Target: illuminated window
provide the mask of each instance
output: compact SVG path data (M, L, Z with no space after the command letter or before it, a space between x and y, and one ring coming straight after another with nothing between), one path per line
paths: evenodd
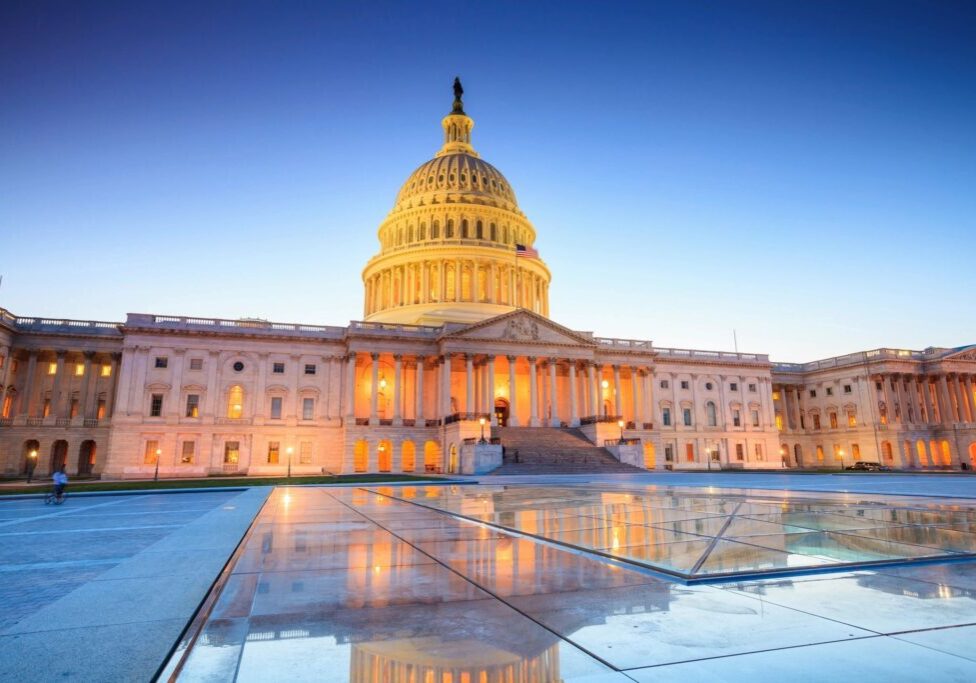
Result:
M100 373L101 377L110 377L112 369L110 364L102 364Z
M776 426L778 430L782 431L783 429L783 419L782 414L777 413L775 418L776 422Z
M836 412L829 412L829 423L831 429L838 429L838 417Z
M237 441L230 441L225 442L224 455L224 464L236 464L239 462L240 450L240 443Z
M848 427L857 427L857 422L856 415L854 411L848 411Z
M860 453L859 444L854 443L851 447L852 449L852 457L855 461L860 459ZM891 460L890 449L890 444L887 444L889 453L888 455L888 459Z
M99 399L97 403L96 419L102 420L106 415L107 404L105 399Z
M312 464L312 459L313 446L312 442L306 441L300 442L300 449L299 460L300 464Z
M199 417L199 395L195 394L187 394L186 413L186 417L193 418Z
M162 412L163 398L163 394L151 394L150 417L160 417Z
M228 394L227 415L229 418L236 419L241 418L243 414L244 391L240 385L234 385L230 390Z
M817 445L816 447L816 451L817 459L819 462L823 462L824 458L824 454L823 447L822 445Z
M48 364L48 375L55 375L57 372L57 362L53 362Z
M314 398L303 398L302 405L302 420L312 420L314 417Z
M182 441L181 459L180 460L181 464L192 464L194 458L195 448L195 441Z
M736 443L736 458L739 462L744 460L744 446L740 443Z
M11 414L14 396L8 394L4 399L2 410L0 414L3 418L9 418Z
M48 417L50 414L51 406L51 402L50 398L44 398L42 406L42 417Z
M820 431L821 427L820 415L818 414L812 414L813 422L813 428Z
M281 419L282 409L282 398L277 396L271 398L271 404L270 415L271 419Z
M70 401L69 408L69 417L74 418L77 416L79 407L79 402L78 398L72 397Z
M779 391L773 391L772 396L773 400L780 400L781 395Z
M74 372L75 376L83 376L84 374L84 365L80 363L76 364L75 365L75 370Z
M280 445L278 441L268 442L267 464L279 464L279 459Z
M686 443L686 460L689 462L693 462L695 459L695 451L693 443Z
M155 357L155 362L154 367L158 369L164 369L168 367L168 357Z
M762 444L757 443L754 447L755 456L757 460L763 460Z
M833 444L833 455L836 460L843 460L843 452L839 444Z
M144 458L144 464L149 464L151 465L156 463L158 447L158 441L154 440L150 440L145 443Z

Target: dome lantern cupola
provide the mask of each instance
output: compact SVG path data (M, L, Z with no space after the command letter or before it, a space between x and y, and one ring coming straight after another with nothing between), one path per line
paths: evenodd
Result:
M380 252L369 261L362 274L365 288L364 320L390 323L438 325L447 322L477 322L521 307L548 316L549 270L533 248L536 230L521 211L507 179L492 165L481 159L470 143L474 121L464 112L460 79L455 79L452 111L443 118L444 144L434 157L417 168L401 187L392 210L379 228Z

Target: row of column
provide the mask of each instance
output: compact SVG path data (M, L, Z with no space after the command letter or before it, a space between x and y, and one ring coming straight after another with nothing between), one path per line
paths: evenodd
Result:
M53 376L49 417L55 419L67 417L68 403L63 388L65 384L67 359L69 352L65 350L46 352L42 350L29 350L27 357L28 363L23 386L19 388L13 387L13 363L9 347L2 354L5 359L0 386L0 408L6 407L8 396L17 396L16 404L5 417L30 416L32 405L31 401L37 379L39 358L40 354L55 353L55 372ZM97 405L95 398L97 380L92 376L98 366L95 362L96 353L92 351L82 351L83 364L82 385L79 392L80 401L79 414L86 419L94 418ZM110 378L106 401L106 414L110 416L119 358L119 354L112 354L106 359L110 365Z
M366 316L390 308L410 305L445 302L475 302L508 305L534 310L548 316L548 282L540 276L528 270L494 260L476 261L457 259L446 259L393 266L369 277L365 282Z
M963 422L976 422L976 398L974 394L976 379L973 375L956 373L925 376L909 374L885 374L878 376L877 381L881 383L883 399L882 423L923 424L938 424L947 425Z
M592 362L551 358L524 357L528 365L529 397L529 426L558 426L564 421L575 427L581 423L581 415L597 416L607 413L602 397L604 381L613 416L624 415L621 365L606 366ZM490 416L491 424L498 425L495 413L496 389L496 355L447 354L438 357L433 361L436 374L436 418L442 419L455 413ZM415 378L415 392L412 401L413 414L418 422L426 419L424 412L424 371L429 361L422 355L406 361L402 355L393 354L394 373L392 385L392 424L402 425L404 412L403 377L405 370L413 370ZM651 421L651 376L647 369L626 365L630 371L631 413L637 429ZM520 426L517 369L520 356L505 356L508 363L507 391L503 393L509 404L510 425ZM369 424L379 424L379 376L380 354L372 352L370 373ZM345 415L350 419L355 416L355 401L356 353L347 357ZM568 414L561 414L557 387L558 367L566 365L565 375L569 387ZM461 361L464 371L463 397L456 397L452 406L452 366L455 358ZM609 372L613 383L602 378Z

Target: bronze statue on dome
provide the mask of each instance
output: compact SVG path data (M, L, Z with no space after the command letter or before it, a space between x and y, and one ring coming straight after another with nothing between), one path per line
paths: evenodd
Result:
M458 113L463 114L463 105L461 99L464 91L458 76L454 79L453 90L454 92L453 113Z

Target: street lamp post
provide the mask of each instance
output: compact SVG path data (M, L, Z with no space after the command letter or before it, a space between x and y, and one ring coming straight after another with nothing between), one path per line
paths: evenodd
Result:
M481 435L479 443L484 445L486 442L484 431L486 420L483 416L479 420L481 431Z
M155 451L155 467L153 480L158 481L159 466L159 462L160 458L162 452L160 448Z
M27 484L31 483L32 476L36 467L38 453L36 449L29 452L28 469L28 475Z
M293 448L289 445L286 449L287 457L287 478L291 478L291 468Z

